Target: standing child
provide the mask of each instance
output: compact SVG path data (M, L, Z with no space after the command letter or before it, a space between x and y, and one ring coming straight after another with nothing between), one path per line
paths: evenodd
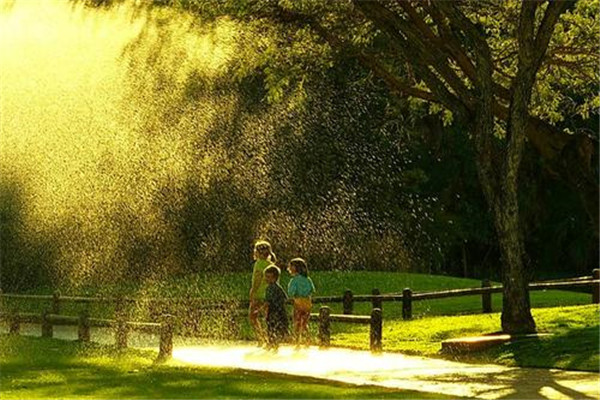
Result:
M252 282L249 297L250 297L249 318L252 327L259 342L263 344L266 343L267 339L264 327L264 317L266 309L265 299L267 284L264 278L264 273L265 269L276 261L275 255L272 250L270 243L266 241L260 240L255 243L253 257L255 261L253 267Z
M282 340L286 338L288 334L288 318L285 304L287 297L284 291L278 282L280 274L280 270L276 265L271 265L266 268L264 272L265 279L268 285L266 289L266 294L265 298L267 306L267 325L268 347L272 349L277 349Z
M313 282L308 276L308 270L306 262L301 258L296 258L291 260L288 266L288 270L292 276L288 286L288 294L293 300L293 320L294 328L297 344L301 344L304 335L306 338L306 342L309 343L310 339L308 335L308 323L312 306L311 295L315 292L315 288Z

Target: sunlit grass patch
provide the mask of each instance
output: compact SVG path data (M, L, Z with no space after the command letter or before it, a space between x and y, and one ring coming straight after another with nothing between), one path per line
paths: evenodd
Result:
M496 362L509 365L562 368L595 371L599 371L599 321L597 304L583 306L556 307L531 310L540 333L552 333L553 335L540 337L539 339L510 343L485 351L458 355L441 353L441 342L446 339L489 334L501 330L499 313L474 315L426 317L409 321L394 320L384 321L383 330L383 350L396 351L410 354L466 360L480 362ZM369 342L368 326L337 326L332 335L332 345L368 350Z
M0 338L0 374L1 398L25 398L29 399L54 398L127 398L135 399L224 398L346 398L369 399L404 398L416 399L427 398L443 398L439 394L433 395L410 391L401 391L369 386L356 386L310 378L232 369L214 368L184 367L171 362L163 365L152 364L156 355L153 351L129 350L117 352L110 346L91 345L48 339L25 337L9 337L3 334Z

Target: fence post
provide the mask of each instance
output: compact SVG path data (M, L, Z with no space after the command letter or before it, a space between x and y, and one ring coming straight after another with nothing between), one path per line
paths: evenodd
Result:
M373 298L372 301L372 308L375 309L377 308L382 309L382 300L379 298ZM382 294L378 288L374 288L372 291L372 295L374 296L378 296Z
M128 335L128 327L126 323L125 310L125 302L122 296L118 296L116 300L115 309L115 319L116 323L115 336L115 340L117 348L121 349L127 347Z
M372 352L380 352L382 349L382 312L380 308L376 308L371 311L370 332L370 348Z
M78 330L78 340L85 342L90 342L90 333L89 312L86 310L81 313L79 317Z
M482 295L482 313L491 313L492 311L492 297L491 292L483 292ZM487 288L491 287L491 284L489 279L483 279L481 285L482 288Z
M52 298L52 302L51 313L54 314L59 314L60 312L60 291L57 290L53 292Z
M595 304L599 304L600 302L600 284L595 284L593 285L592 290L592 303ZM600 269L594 269L592 272L592 276L594 280L596 280L600 279Z
M403 320L408 320L412 319L412 290L409 288L405 288L402 293L402 316Z
M53 336L53 327L49 319L48 318L48 311L44 311L42 314L41 332L41 336L44 337L52 338Z
M173 343L173 319L172 315L166 314L161 317L160 336L160 340L158 360L163 361L168 359L172 357Z
M326 347L330 345L330 308L327 306L321 306L319 313L319 339L321 347Z
M11 312L9 316L9 334L16 335L20 334L20 321L19 314L15 312Z
M353 295L352 290L348 289L344 291L343 298L343 314L353 314Z

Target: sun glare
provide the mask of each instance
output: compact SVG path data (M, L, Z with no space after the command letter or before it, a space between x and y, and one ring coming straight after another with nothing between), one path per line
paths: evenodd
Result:
M198 31L190 28L195 22L191 16L166 10L136 13L129 2L106 9L90 9L79 3L57 0L37 1L18 0L4 3L0 11L0 174L3 185L16 184L22 193L22 231L42 237L61 236L60 263L71 267L61 269L62 275L75 284L106 268L114 272L127 264L123 243L157 238L175 241L175 234L164 220L163 211L157 201L166 186L181 191L192 177L199 188L206 186L217 162L221 162L226 153L220 148L202 149L202 135L209 130L217 115L235 104L235 99L198 99L193 103L182 103L190 75L208 83L224 72L230 59L235 38L235 25L227 20L219 21ZM165 254L163 259L154 260L158 264L178 263L174 254ZM169 201L174 208L182 206L182 200L174 196ZM132 224L130 215L137 216Z
M393 388L402 388L458 396L474 396L480 391L488 391L500 395L505 392L506 383L501 381L494 383L486 382L464 385L457 381L452 384L452 378L460 364L441 360L429 361L427 359L396 354L374 354L364 351L356 351L338 348L332 348L324 350L314 347L297 349L290 346L282 346L276 353L248 345L212 345L204 346L176 347L173 352L174 360L185 363L210 367L222 367L274 372L305 376L316 376L337 381L361 385L372 384ZM475 366L464 364L464 368L469 369L469 373L475 376L479 374L491 375L505 373L506 367L489 365Z

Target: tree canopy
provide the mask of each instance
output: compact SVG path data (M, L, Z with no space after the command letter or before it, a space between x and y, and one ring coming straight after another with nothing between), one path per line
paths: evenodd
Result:
M538 151L546 166L579 193L593 226L598 226L598 197L597 170L593 167L597 152L594 142L597 138L586 134L585 126L558 126L560 122L588 119L590 109L599 103L596 85L598 78L594 30L588 30L598 22L594 4L571 1L537 2L486 2L484 10L482 3L469 2L391 0L387 1L349 1L330 4L316 1L278 2L259 1L238 3L175 2L204 16L227 15L256 22L260 31L264 18L274 22L277 29L274 42L262 49L249 47L260 63L264 61L269 100L281 99L283 91L294 82L296 91L301 93L312 63L328 63L329 54L319 38L335 52L355 58L376 76L384 80L396 97L408 97L429 103L429 112L441 112L447 124L455 121L473 137L480 183L494 220L504 267L504 304L502 318L503 329L508 332L528 332L536 329L529 307L524 241L520 214L518 180L526 139ZM260 39L264 34L251 30ZM281 48L272 50L273 43Z

